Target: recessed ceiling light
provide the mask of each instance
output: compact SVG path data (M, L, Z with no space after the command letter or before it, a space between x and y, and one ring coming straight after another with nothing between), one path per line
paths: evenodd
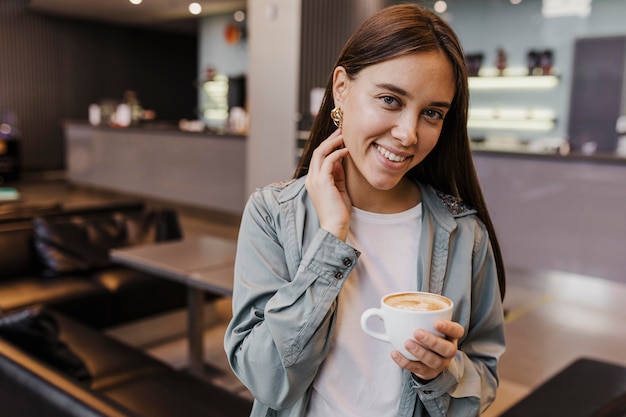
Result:
M234 12L233 17L236 22L243 22L245 19L245 12L244 12L240 10Z
M438 0L434 5L434 10L438 13L444 13L447 9L447 4L445 1L441 0Z
M134 5L138 5L142 3L142 0L129 0L130 3Z
M198 3L196 2L192 2L194 3L190 3L188 7L189 12L194 15L199 15L202 11L202 6Z

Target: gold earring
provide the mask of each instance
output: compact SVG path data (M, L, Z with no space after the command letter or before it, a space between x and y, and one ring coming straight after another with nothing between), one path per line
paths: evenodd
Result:
M342 111L339 107L335 107L330 111L330 116L336 126L340 128L342 127L342 120L343 116Z

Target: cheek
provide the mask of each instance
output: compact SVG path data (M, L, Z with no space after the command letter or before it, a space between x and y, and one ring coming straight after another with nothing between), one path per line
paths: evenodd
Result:
M384 133L389 127L390 122L383 117L384 116L381 112L366 106L361 106L345 115L343 131L344 136L350 136L356 139L365 139L369 137L376 136Z
M438 141L442 130L441 126L436 126L428 125L421 128L418 133L419 137L419 142L422 147L426 150L430 151L435 147Z

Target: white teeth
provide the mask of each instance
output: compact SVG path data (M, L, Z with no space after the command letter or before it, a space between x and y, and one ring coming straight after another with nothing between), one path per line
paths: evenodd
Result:
M407 157L405 156L399 156L392 153L378 145L375 146L379 153L388 159L395 162L401 162L407 159Z

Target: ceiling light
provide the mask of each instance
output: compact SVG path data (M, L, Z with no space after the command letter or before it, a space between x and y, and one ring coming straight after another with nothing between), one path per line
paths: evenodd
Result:
M438 0L434 5L434 10L438 13L444 13L447 9L447 4L445 1L441 0Z
M243 22L245 19L245 12L244 12L240 10L234 12L233 17L236 22Z
M196 2L192 2L194 3L190 3L188 7L189 12L194 15L199 15L202 11L202 6L198 3Z
M138 5L142 3L142 0L129 0L130 3L134 5Z

